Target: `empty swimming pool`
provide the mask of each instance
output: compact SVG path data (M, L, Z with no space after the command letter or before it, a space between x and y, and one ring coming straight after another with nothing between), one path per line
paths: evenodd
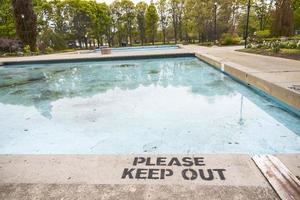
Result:
M300 152L300 118L286 111L280 106L216 70L207 64L193 57L178 58L147 59L135 60L45 64L13 65L0 68L0 154L55 154L118 154L141 153L181 153L185 154L202 153L291 153Z

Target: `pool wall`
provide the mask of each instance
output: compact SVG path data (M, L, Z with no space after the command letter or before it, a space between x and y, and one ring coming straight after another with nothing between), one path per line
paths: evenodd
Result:
M129 55L115 56L111 55L103 57L98 57L80 58L60 59L42 60L14 61L4 62L0 63L0 68L1 66L10 65L39 64L60 63L72 63L76 62L93 61L110 61L131 60L141 59L158 58L166 58L187 57L195 57L195 53L168 53L164 54L160 53L162 54L152 54L146 55L148 54L136 55Z
M243 66L230 62L223 62L219 59L210 55L202 54L195 53L195 56L201 60L209 64L218 70L232 78L237 81L249 87L257 93L273 101L283 107L288 111L300 117L300 94L289 90L278 85L272 83L250 74L245 70L240 70Z

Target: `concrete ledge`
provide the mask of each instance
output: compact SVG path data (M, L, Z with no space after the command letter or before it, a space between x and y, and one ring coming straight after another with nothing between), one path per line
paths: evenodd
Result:
M296 108L296 109L300 110L300 93L297 93L288 88L282 87L278 84L267 81L263 79L259 78L254 74L248 74L247 77L247 83L256 87L285 103L292 107Z
M122 156L112 155L55 155L0 155L0 183L35 183L78 184L82 183L91 184L178 184L188 185L192 184L209 185L240 186L256 186L267 187L269 186L249 155L231 154L202 154L198 155L131 155L126 155ZM171 169L173 173L167 177L167 171L163 172L166 176L162 177L158 176L151 178L138 178L127 176L122 178L125 168L130 169L135 168L131 173L135 176L138 168L149 169L149 168L162 169ZM182 173L186 169L194 169L198 174L198 169L204 169L207 177L210 170L212 174L212 179L208 180L201 179L200 175L195 173L195 179L185 179ZM171 159L175 158L181 162L184 157L198 158L202 158L199 165L183 166L174 161L172 166L167 165ZM157 158L165 157L165 165L157 165ZM221 169L224 176L224 180L220 175L215 169ZM186 171L188 178L193 175L194 171ZM135 165L133 164L136 158L139 162ZM250 172L251 177L247 176Z
M221 69L222 65L221 63L221 59L218 58L207 54L201 53L195 53L195 56L200 59L215 67L219 69Z
M181 57L185 57L194 56L194 54L193 53L183 52L173 52L171 53L167 53L145 54L125 55L115 55L111 54L103 56L93 57L80 57L76 58L72 57L67 58L51 59L40 59L28 60L12 61L8 61L2 63L5 65L11 65L32 64L37 64L58 63L70 63L74 62L93 61L107 61L128 60L140 59L157 58L166 58Z
M284 105L286 108L298 115L299 115L300 111L300 94L292 90L287 87L283 87L278 83L271 82L265 79L259 77L257 71L247 67L241 65L226 61L222 60L211 55L206 54L202 53L195 53L196 57L210 64L216 68L228 74L249 86L253 86L254 87L277 99L284 104L288 105L286 106Z
M158 199L163 200L179 200L186 199L190 200L209 199L219 199L228 200L237 199L250 200L254 199L259 200L274 200L279 199L275 193L271 188L251 187L245 187L223 186L218 187L212 186L206 186L192 185L188 186L176 185L108 185L70 184L0 184L0 199L7 200L14 200L18 199L27 200L37 199L50 200L66 199L87 200L103 199L108 200L156 200Z
M82 199L86 200L102 198L107 199L122 199L126 200L139 199L187 199L191 200L206 199L278 199L276 194L255 165L250 156L246 155L230 154L202 154L200 155L131 155L117 156L109 155L105 156L89 155L0 155L0 199L46 199ZM123 179L124 169L131 169L131 168L144 170L138 175L146 178L137 178L134 170L134 174L132 178L128 175ZM169 172L162 180L161 175L147 173L148 169L153 169L157 171L164 169L169 169L174 172L171 176ZM183 179L182 171L187 170L188 179ZM223 177L213 169L222 169ZM156 179L150 179L149 175L159 177ZM174 162L174 158L179 160L182 164ZM192 158L187 162L184 161L187 157ZM189 165L191 160L193 160L193 164ZM190 166L183 166L184 163ZM212 174L208 173L212 169ZM201 176L201 171L204 172Z

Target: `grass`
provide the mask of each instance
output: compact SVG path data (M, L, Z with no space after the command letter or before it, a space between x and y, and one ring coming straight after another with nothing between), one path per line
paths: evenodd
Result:
M289 59L300 60L300 49L279 49L281 50L277 53L275 53L270 49L262 49L254 48L251 48L247 49L241 49L236 51L238 51L248 53L263 55L277 57L285 58Z

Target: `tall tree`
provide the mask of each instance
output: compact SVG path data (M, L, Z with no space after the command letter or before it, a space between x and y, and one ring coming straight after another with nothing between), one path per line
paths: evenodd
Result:
M253 6L257 17L259 21L259 28L260 30L264 30L266 29L271 16L271 11L273 7L273 4L274 0L257 0L254 2L254 6Z
M140 42L141 40L141 45L144 45L145 39L146 27L145 20L145 16L148 5L144 2L138 2L136 6L136 13L137 23L139 32Z
M168 13L167 0L158 0L157 4L157 8L159 15L160 26L162 31L163 37L163 42L165 45L166 41L166 31L168 23Z
M294 29L294 22L292 4L292 0L277 0L276 5L275 17L273 21L273 27L272 32L274 36L288 36L293 35Z
M181 5L181 0L169 0L169 4L172 22L174 34L175 44L177 43L178 38L178 34L179 26L181 22L180 21L180 16L181 8L180 3Z
M128 45L128 36L129 38L129 42L131 46L132 44L132 35L133 23L135 16L135 8L134 3L130 0L121 0L121 7L122 17L126 31L126 42Z
M37 50L36 49L37 28L37 19L36 15L33 10L32 1L30 0L12 0L13 10L14 15L16 24L16 32L18 36L22 41L25 45L29 45L32 52Z
M158 23L158 16L156 8L153 2L151 2L147 9L146 14L146 28L148 35L149 36L151 40L153 45L154 45L156 33L157 33Z
M111 17L112 27L111 26L112 32L112 43L114 40L114 36L117 35L117 39L120 47L121 45L122 47L123 39L127 36L123 33L126 32L123 22L122 11L121 1L119 0L114 0L110 6L111 13Z

